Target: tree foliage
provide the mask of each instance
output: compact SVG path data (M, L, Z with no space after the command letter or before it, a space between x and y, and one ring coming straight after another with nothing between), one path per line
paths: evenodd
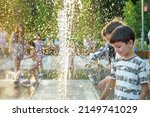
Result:
M1 0L0 5L0 21L4 26L7 30L9 32L11 32L14 28L17 23L22 23L25 27L26 31L29 35L30 32L31 34L39 31L40 32L44 33L48 28L48 24L51 19L51 17L53 10L53 5L52 1L48 0L6 0Z
M136 10L135 12L135 7L132 1L130 0L126 2L124 8L123 9L124 13L123 11L124 22L125 22L129 25L135 30L135 24L136 24L135 20Z
M136 35L136 39L138 40L136 40L139 46L138 48L140 49L141 41L142 24L142 17L141 13L142 15L141 10L142 12L141 0L136 0L136 3L134 0L134 5L131 0L128 0L126 3L126 4L124 8L124 20L127 24L133 28ZM147 11L145 12L144 13L144 19L143 17L144 25L144 33L146 38L148 32L150 29L149 16L150 18L150 1L144 0L144 5L148 6L147 7Z
M105 24L115 17L122 17L124 21L134 29L137 38L141 38L141 0L74 0L74 1L71 7L72 9L70 13L69 14L69 19L72 23L69 24L71 31L71 39L72 39L77 42L81 43L83 39L86 35L90 34L92 39L94 39L94 38L98 41L100 41L100 34L101 30ZM29 38L31 38L32 37L34 33L39 32L44 36L50 36L54 38L57 38L58 29L57 22L57 15L58 11L64 7L63 5L63 1L61 0L1 0L0 5L0 23L3 24L6 29L10 34L12 30L13 30L16 24L17 23L21 23L25 26L26 32ZM145 35L146 35L150 28L149 18L150 16L150 1L146 0L144 0L144 4L148 6L148 11L144 13L144 23Z

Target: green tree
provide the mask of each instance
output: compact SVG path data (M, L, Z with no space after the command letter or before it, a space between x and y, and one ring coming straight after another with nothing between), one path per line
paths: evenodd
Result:
M4 1L6 0L1 0L0 5L1 6L0 9L0 21L6 28L8 32L12 31L14 28L17 22L18 23L25 23L26 20L25 19L29 18L27 17L29 13L27 8L23 1L21 0L10 0Z
M124 9L124 21L134 29L136 36L136 42L138 46L138 49L141 49L141 40L142 24L142 19L141 15L142 17L141 12L142 11L141 8L142 8L141 5L141 0L137 0L133 5L132 2L129 0L128 1L125 6ZM148 1L144 0L144 5L146 5L148 9L148 11L146 12L144 12L144 32L146 38L147 34L150 29L149 16L150 18L150 1Z
M128 0L125 4L125 5L123 9L124 12L123 13L124 20L127 24L131 26L131 28L135 29L136 22L135 21L135 16L136 12L134 6L134 5L131 0Z

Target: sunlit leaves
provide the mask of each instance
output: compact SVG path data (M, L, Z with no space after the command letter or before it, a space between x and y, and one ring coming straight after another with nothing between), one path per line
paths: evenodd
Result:
M10 34L16 24L16 23L20 23L24 24L27 33L35 33L36 31L43 32L47 29L48 21L49 23L50 19L53 9L53 2L50 0L1 0L0 5L0 22L1 22Z
M58 29L57 22L57 16L58 10L63 8L63 1L61 0L1 0L0 5L0 21L7 29L9 33L13 30L16 23L19 22L23 23L25 27L28 38L33 38L33 34L37 32L39 32L44 36L50 36L54 38L57 38ZM96 35L100 35L100 31L103 26L103 24L111 19L116 16L122 16L123 10L122 10L124 3L125 0L72 0L72 4L74 4L74 6L72 9L73 12L69 14L68 19L74 23L70 24L72 39L81 43L85 35L86 35L91 32L93 38L97 37L97 41L99 41L99 37Z
M135 20L135 15L136 11L135 10L134 5L131 0L129 0L129 1L125 3L124 10L124 14L123 12L124 17L124 21L128 23L128 25L130 25L133 29L135 24L135 22L134 24Z

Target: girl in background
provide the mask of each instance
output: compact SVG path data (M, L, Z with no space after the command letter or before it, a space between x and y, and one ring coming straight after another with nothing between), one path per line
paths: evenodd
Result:
M34 41L36 49L36 54L37 58L36 58L38 62L38 77L42 77L43 76L42 72L43 66L42 59L44 55L43 52L42 46L41 35L38 33L36 33L34 37L36 39Z
M14 75L13 79L14 77L14 83L18 83L19 82L20 70L21 60L23 59L24 55L24 40L25 38L24 33L24 29L22 25L20 24L19 24L15 27L15 30L12 34L10 40L9 53L11 54L13 62Z
M108 45L109 51L109 64L111 65L113 63L117 56L116 57L116 53L112 46L110 44L110 40L111 34L113 31L114 30L119 26L121 26L125 24L120 20L122 19L116 18L115 18L107 24L105 26L102 30L101 35L102 33L102 36L108 44L109 46ZM99 82L98 87L101 92L103 92L103 91L108 83L109 83L110 79L110 76L106 76L104 79ZM112 62L111 56L114 60Z
M28 80L23 83L28 84L32 83L30 81L33 75L35 82L36 83L38 83L38 79L36 75L37 71L38 71L39 63L38 59L36 53L37 55L36 50L36 48L34 43L35 42L31 41L29 43L28 41L29 51L30 51L28 56L27 56L23 59L27 59L32 58L33 63L34 62L32 66L31 64L31 67L29 69L29 76Z

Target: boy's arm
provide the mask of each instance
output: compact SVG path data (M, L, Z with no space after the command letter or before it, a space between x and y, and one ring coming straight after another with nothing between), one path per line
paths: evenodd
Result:
M114 79L110 79L109 83L108 84L105 88L100 98L100 100L105 100L110 93L113 89L115 85L115 80Z
M145 83L141 84L142 89L141 87L140 101L141 100L145 100L146 95L147 97L148 89L148 83Z

